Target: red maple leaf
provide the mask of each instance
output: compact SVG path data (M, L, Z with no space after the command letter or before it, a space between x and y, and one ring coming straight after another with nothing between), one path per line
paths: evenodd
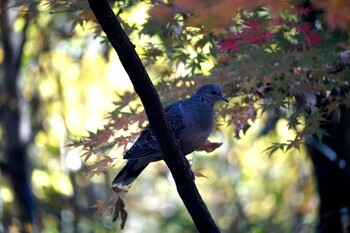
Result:
M245 31L253 31L255 32L260 30L261 28L261 24L253 20L248 21L250 22L243 22L242 24L246 26L246 27L241 30Z
M303 24L299 24L295 25L296 30L302 34L305 35L309 32L310 32L311 29L309 24L305 23L301 23Z
M238 43L237 42L237 38L235 37L228 37L218 44L218 45L220 48L220 49L224 50L237 52L240 51L241 47L242 46Z
M276 35L272 33L267 30L263 30L262 32L254 33L247 33L242 35L242 40L250 44L257 44L259 45L267 41L272 40L275 36Z
M275 34L270 32L271 31L265 30L264 30L262 34L262 35L264 39L264 41L269 41L275 38L276 35Z
M320 44L321 36L319 34L315 33L311 33L307 35L304 35L304 39L309 47L314 46L312 45L318 46Z
M246 34L244 37L244 41L250 44L261 44L263 40L261 39L263 38L258 35L250 34Z

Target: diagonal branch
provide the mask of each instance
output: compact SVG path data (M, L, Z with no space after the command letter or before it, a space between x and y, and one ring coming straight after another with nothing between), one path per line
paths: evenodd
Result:
M107 0L88 0L90 6L102 28L119 57L133 84L135 91L139 96L143 104L151 126L156 136L164 155L163 158L170 170L174 178L178 192L193 220L199 232L220 232L207 208L198 191L193 179L187 159L182 154L166 119L165 114L160 102L159 97L142 63L127 35L126 35L114 13L108 4Z

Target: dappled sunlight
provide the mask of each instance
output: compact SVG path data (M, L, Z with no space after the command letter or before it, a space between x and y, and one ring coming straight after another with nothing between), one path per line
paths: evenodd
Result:
M49 187L51 183L51 179L49 175L45 172L37 169L35 170L34 170L32 174L33 190L34 195L38 198L41 199L45 198L45 192L47 191L44 189Z
M129 90L133 87L132 86L131 82L120 61L118 57L115 53L116 52L112 51L110 56L111 62L107 64L106 71L106 81L115 85L119 91L125 90Z
M67 196L71 196L74 194L71 182L67 176L67 175L59 171L47 173L46 171L35 169L32 174L33 189L34 193L37 197L41 199L44 198L48 198L46 193L48 190L52 190L60 194Z
M82 162L77 150L69 150L67 154L65 154L65 164L69 172L70 171L75 172L79 171L82 167Z
M1 199L3 202L12 203L14 200L14 195L12 191L13 190L11 190L7 187L1 187L0 189L0 193Z
M62 194L66 196L71 196L74 194L72 185L69 179L66 174L59 172L58 172L51 174L51 176L53 185L53 189L57 192Z

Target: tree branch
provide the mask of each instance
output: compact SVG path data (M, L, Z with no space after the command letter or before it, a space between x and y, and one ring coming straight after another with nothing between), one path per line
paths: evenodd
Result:
M165 114L160 102L159 97L142 63L127 35L126 35L114 13L106 0L88 0L90 6L102 28L119 57L134 86L135 91L139 96L143 104L152 129L156 136L163 153L163 158L170 170L174 178L178 192L193 220L199 232L220 232L200 195L194 182L192 173L187 160L182 154L169 125L165 117Z

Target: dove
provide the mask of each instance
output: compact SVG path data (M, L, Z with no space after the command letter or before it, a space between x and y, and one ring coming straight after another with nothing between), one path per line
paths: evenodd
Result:
M227 98L223 95L221 88L215 84L207 84L199 88L190 98L172 103L164 109L166 117L175 136L179 143L182 154L186 156L200 147L208 138L214 126L214 105L219 101L229 102ZM129 150L125 153L123 158L128 160L126 164L117 175L112 182L112 187L121 187L130 186L132 182L136 179L147 166L149 163L162 160L162 152L158 142L149 124L140 134L140 135Z

